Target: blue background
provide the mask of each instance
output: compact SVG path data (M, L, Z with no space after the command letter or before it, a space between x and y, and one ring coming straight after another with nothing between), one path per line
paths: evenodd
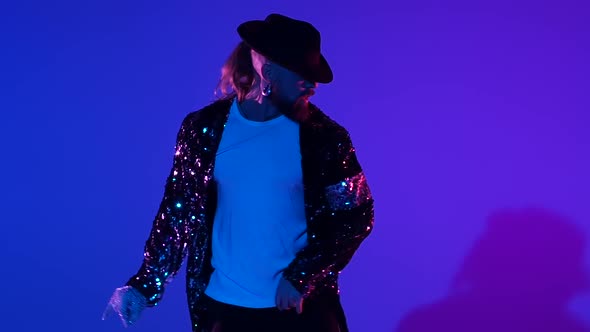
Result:
M342 297L352 331L483 331L500 321L504 331L520 331L534 325L536 331L586 331L590 323L590 299L587 286L589 262L587 240L590 230L590 134L588 6L584 1L477 2L381 1L260 1L249 3L234 0L222 2L172 1L23 1L3 3L0 8L0 88L3 200L0 278L3 288L1 331L122 331L118 319L99 320L111 293L136 271L142 259L142 250L163 191L164 181L171 165L175 136L184 115L211 102L222 64L238 41L237 24L278 12L310 21L323 33L323 51L335 73L334 83L320 86L313 101L350 131L376 200L376 228L342 275ZM133 331L190 331L182 273L168 288L161 306L145 312ZM493 299L474 284L498 288ZM456 279L468 278L467 286L456 287ZM489 233L492 223L503 230ZM460 293L462 301L451 301Z

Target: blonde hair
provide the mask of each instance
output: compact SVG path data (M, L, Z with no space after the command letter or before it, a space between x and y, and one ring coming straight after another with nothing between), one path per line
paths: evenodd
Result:
M266 58L253 50L246 44L242 41L236 46L227 59L221 69L221 76L214 94L220 99L228 99L236 97L241 102L247 99L257 97L261 92L261 69L263 65L267 61Z

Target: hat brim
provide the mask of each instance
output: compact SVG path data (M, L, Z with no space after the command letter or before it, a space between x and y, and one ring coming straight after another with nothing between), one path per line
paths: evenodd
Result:
M320 54L320 61L316 64L296 65L284 62L280 59L274 56L272 47L267 43L270 37L267 23L265 21L256 20L243 23L238 26L237 31L242 40L250 47L270 60L300 75L306 79L314 82L326 84L333 81L333 73L329 64L323 54Z

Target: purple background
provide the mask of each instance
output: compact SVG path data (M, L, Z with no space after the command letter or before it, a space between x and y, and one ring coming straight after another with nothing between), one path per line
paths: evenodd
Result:
M176 132L185 113L210 103L223 61L239 40L234 28L244 20L259 19L274 11L311 21L323 34L323 50L334 71L335 81L319 88L313 102L350 130L376 199L376 226L342 276L343 301L352 331L587 331L590 327L590 312L588 236L590 232L590 99L590 37L589 12L585 1L484 2L371 1L301 1L293 2L271 1L241 2L70 1L50 2L15 1L1 4L0 100L3 118L0 129L3 155L2 252L1 277L3 288L1 331L123 331L118 319L99 320L111 292L135 272L141 261L142 249L162 193L165 177L170 168ZM183 272L168 288L161 307L145 312L133 331L189 331Z

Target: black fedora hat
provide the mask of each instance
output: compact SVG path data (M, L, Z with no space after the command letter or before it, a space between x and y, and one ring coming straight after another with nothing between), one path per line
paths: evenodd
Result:
M333 73L327 61L321 53L321 39L319 31L310 23L288 17L284 15L274 13L267 16L265 20L255 20L244 22L238 26L237 31L242 40L254 50L274 62L301 75L306 79L319 83L330 83L333 79Z

